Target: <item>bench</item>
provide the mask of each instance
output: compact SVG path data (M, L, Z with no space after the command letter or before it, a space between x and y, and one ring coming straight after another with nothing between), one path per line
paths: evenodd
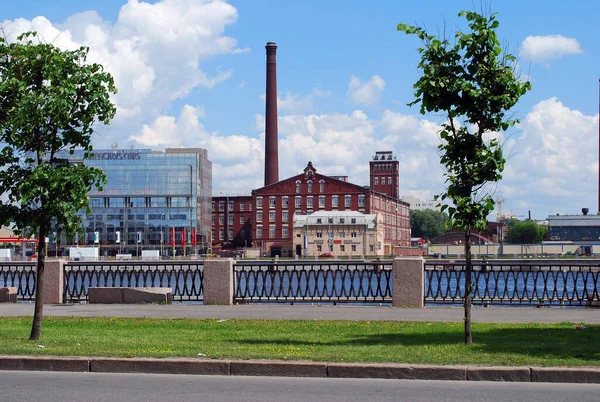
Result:
M172 289L169 287L89 287L88 292L88 302L91 304L127 304L150 303L172 304Z
M0 287L0 303L16 303L17 301L17 291L16 287Z

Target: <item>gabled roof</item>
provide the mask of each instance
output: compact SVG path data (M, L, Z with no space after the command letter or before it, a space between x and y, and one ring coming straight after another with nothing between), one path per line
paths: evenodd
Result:
M296 181L300 180L301 181L312 180L316 186L322 179L326 183L335 183L341 186L341 187L351 189L355 191L365 192L366 191L371 191L369 187L360 186L355 184L339 180L335 178L317 173L317 171L312 164L313 163L309 161L307 165L303 170L303 172L291 177L278 181L280 182L275 183L255 189L252 193L259 193L265 190L276 188L277 186L282 187L292 184L295 185Z

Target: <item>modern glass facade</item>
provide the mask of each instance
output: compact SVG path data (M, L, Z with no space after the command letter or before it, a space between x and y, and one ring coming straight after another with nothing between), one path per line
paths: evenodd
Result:
M178 256L203 253L210 243L211 228L212 166L206 150L197 148L167 148L164 152L144 149L95 150L93 159L87 159L84 164L102 169L107 177L107 183L102 190L93 189L89 194L91 214L84 216L85 239L77 239L80 245L99 246L101 256L112 256L118 254L141 255L142 250L159 250L162 256ZM81 152L69 157L74 163L81 159Z

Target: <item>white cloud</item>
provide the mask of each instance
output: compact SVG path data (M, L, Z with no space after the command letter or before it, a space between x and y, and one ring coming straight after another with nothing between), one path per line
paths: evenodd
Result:
M576 110L569 109L554 97L537 103L521 123L522 134L519 139L510 138L505 147L513 149L514 156L508 159L501 187L504 197L508 200L512 197L516 203L517 198L530 209L542 208L546 210L566 209L571 213L577 213L581 207L594 207L596 200L598 172L597 138L598 116L587 116Z
M379 102L381 94L385 88L385 81L377 75L375 75L368 81L363 83L358 77L354 76L351 77L348 87L348 97L355 103L363 105L373 105Z
M529 60L537 62L541 62L553 59L557 59L570 54L578 54L583 52L583 51L578 41L574 38L568 38L561 35L549 35L545 36L528 36L522 43L520 49L520 55Z
M285 98L277 97L277 103L278 113L279 111L295 114L305 113L314 109L313 100L316 98L327 98L332 94L328 91L322 90L319 88L315 88L310 94L306 95L296 94L290 91L287 92ZM264 101L267 99L264 93L259 98Z
M197 87L210 88L231 77L232 71L228 69L207 72L201 67L204 62L219 55L240 53L248 49L238 47L236 39L225 35L226 27L236 22L238 14L236 8L220 0L162 0L151 4L136 0L129 0L120 10L117 20L113 24L103 20L94 10L70 15L63 24L54 24L44 17L37 17L29 21L21 18L2 22L9 40L14 40L20 32L35 30L43 40L65 49L73 49L82 45L91 46L88 61L101 63L113 76L119 92L114 98L118 111L111 128L106 128L105 138L99 140L101 146L126 137L143 123L155 119L168 109L173 101L184 97ZM156 142L169 143L174 141L163 138L144 137L148 143ZM169 122L162 116L162 121L151 123L169 126Z

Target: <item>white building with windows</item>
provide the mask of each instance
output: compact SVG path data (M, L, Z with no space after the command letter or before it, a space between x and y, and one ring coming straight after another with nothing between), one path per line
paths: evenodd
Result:
M439 212L440 208L438 205L438 201L430 200L422 200L416 197L412 196L403 196L401 200L410 204L410 210L434 210Z
M385 231L381 214L365 214L355 211L318 211L308 215L294 215L293 232L294 243L302 246L303 256L316 257L320 256L349 257L378 256L384 255L384 239Z

